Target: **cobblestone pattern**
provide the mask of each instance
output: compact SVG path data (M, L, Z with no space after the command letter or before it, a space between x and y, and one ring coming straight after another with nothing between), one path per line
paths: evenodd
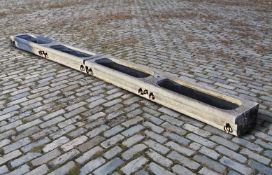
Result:
M2 0L0 4L0 131L0 174L84 174L204 174L272 174L272 97L272 37L272 5L270 0L255 1L251 0L236 1L222 0L148 0L144 1L132 0L106 0L28 1ZM76 71L16 49L10 46L8 37L21 32L27 32L46 35L68 44L99 53L106 53L118 58L127 60L177 75L227 93L261 103L256 130L240 138L234 137L212 127L141 98L93 77L88 77Z

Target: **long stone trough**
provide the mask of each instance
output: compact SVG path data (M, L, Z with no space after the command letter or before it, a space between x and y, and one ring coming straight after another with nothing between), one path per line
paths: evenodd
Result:
M86 51L58 42L46 37L29 34L19 34L15 36L11 36L11 42L15 47L53 61L95 77L117 86L140 96L184 114L213 126L233 135L240 136L254 128L255 124L259 105L257 103L230 96L207 88L202 86L156 70L153 70L145 66L133 64L133 63Z

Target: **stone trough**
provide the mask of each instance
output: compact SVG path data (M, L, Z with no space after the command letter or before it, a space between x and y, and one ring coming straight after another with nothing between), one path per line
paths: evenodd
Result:
M200 85L194 83L190 83L184 80L174 76L167 75L159 71L152 70L146 66L138 65L125 61L112 58L108 56L100 55L63 44L46 37L32 35L30 34L19 34L15 36L11 36L11 43L16 47L69 67L93 76L103 80L126 90L179 112L213 126L233 135L239 136L251 130L255 126L258 108L258 103L236 98L209 89Z

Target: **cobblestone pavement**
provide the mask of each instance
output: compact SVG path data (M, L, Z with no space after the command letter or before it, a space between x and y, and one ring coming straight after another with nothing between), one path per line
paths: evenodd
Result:
M1 0L0 7L0 121L0 174L74 174L187 174L272 174L272 60L272 5L270 0L107 0L69 0L65 1ZM65 43L99 53L109 54L117 58L127 60L177 75L227 93L260 103L257 128L249 134L240 138L229 135L210 126L158 105L97 79L11 47L8 37L21 32L47 35Z

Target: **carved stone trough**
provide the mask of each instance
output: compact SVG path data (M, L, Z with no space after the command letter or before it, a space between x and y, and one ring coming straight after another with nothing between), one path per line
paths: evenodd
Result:
M174 76L167 75L159 71L152 70L146 66L138 65L125 61L116 59L106 56L93 53L69 46L45 37L28 34L19 34L15 36L11 36L11 43L16 47L69 67L93 76L103 80L126 90L179 112L206 123L234 135L239 136L249 131L255 126L258 108L258 104L256 103L219 93L194 83L190 83L184 80Z

